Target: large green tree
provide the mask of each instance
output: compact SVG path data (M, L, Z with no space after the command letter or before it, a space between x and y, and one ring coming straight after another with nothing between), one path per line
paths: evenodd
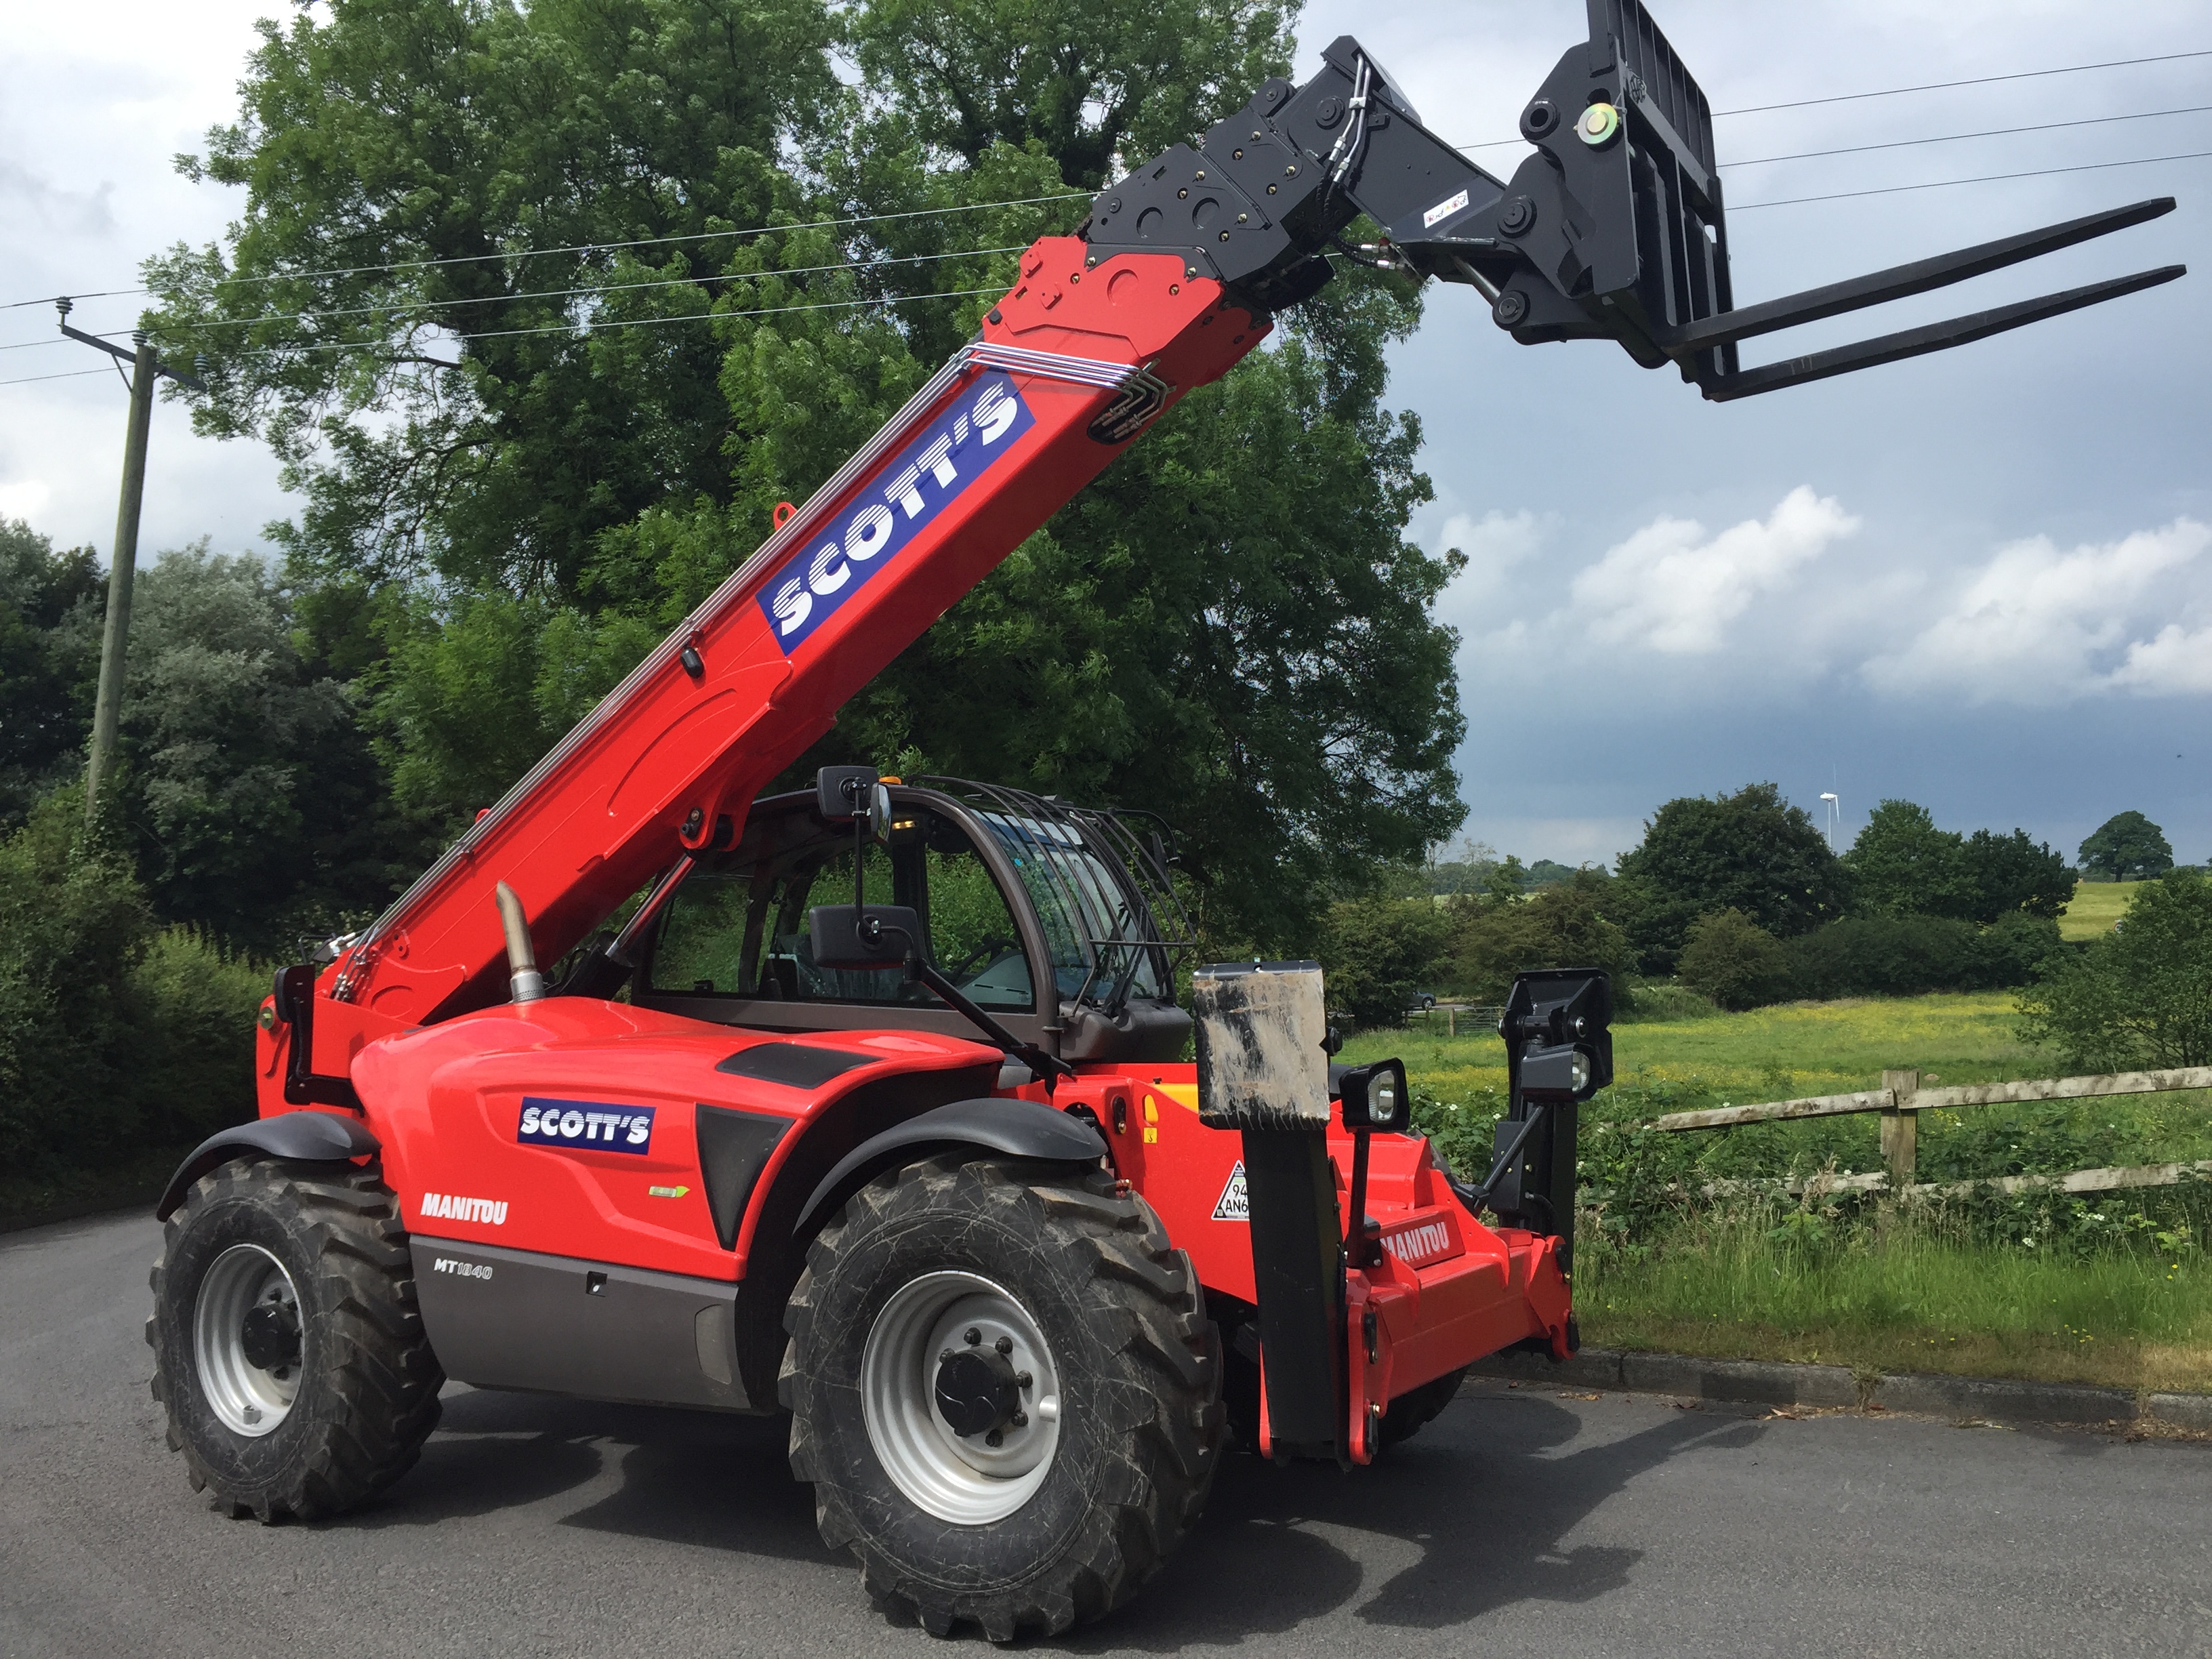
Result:
M19 824L38 799L76 769L88 728L97 670L96 622L103 609L104 583L89 547L56 551L48 538L20 520L0 520L0 830Z
M776 501L805 499L972 330L1030 240L1076 222L1083 192L1164 144L1194 136L1289 63L1288 11L1249 0L1146 0L1103 9L1070 0L881 0L835 11L806 0L452 4L452 0L344 0L267 35L246 82L244 112L192 167L247 190L246 213L225 249L179 252L155 266L162 336L217 359L204 428L267 437L308 503L285 536L315 650L367 668L380 752L420 823L449 830L500 790L766 535ZM934 767L1164 809L1185 828L1217 932L1285 942L1376 859L1410 860L1456 824L1455 642L1431 605L1455 565L1403 539L1428 483L1413 467L1419 427L1383 407L1384 349L1419 321L1412 288L1366 272L1318 301L1224 383L1194 394L866 691L817 756Z
M2076 878L2060 854L2019 828L2005 835L1983 829L1968 836L1937 829L1927 810L1908 801L1893 799L1881 801L1841 860L1853 880L1853 909L1867 915L1933 915L1990 924L2010 914L2055 918L2069 902Z
M1843 914L1849 878L1808 814L1784 799L1773 783L1757 783L1727 796L1680 798L1665 803L1647 823L1643 842L1618 862L1619 877L1638 901L1627 923L1648 973L1672 973L1692 921L1708 913L1733 909L1777 938L1792 937Z
M2177 871L2136 890L2118 932L2091 941L2086 951L2057 951L2048 958L2040 981L2021 999L2024 1032L2030 1040L2056 1047L2070 1066L2100 1071L2212 1065L2212 882L2193 871Z
M2130 810L2114 816L2092 833L2081 845L2079 854L2083 869L2110 880L2141 879L2161 875L2174 867L2172 847L2161 830L2140 811Z

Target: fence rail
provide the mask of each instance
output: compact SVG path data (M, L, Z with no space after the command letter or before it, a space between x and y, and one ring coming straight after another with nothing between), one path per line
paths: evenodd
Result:
M1980 1181L1936 1184L1916 1182L1917 1114L1923 1111L1987 1105L2212 1089L2212 1066L1923 1089L1917 1070L1885 1071L1881 1089L1671 1114L1654 1121L1654 1130L1678 1132L1871 1112L1881 1115L1881 1142L1886 1172L1783 1182L1785 1189L1800 1193L1815 1180L1832 1192L1915 1191L1932 1194L1955 1195L1990 1188L2007 1194L2047 1187L2077 1193L2174 1184L2212 1175L2212 1161L2079 1170L2063 1175L1998 1177ZM1734 1182L1717 1184L1716 1192L1747 1184Z

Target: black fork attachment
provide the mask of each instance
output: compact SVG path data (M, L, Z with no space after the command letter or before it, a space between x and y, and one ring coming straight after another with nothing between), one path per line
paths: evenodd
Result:
M1085 228L1094 263L1119 251L1181 252L1192 276L1217 275L1258 310L1294 303L1329 280L1328 251L1360 257L1337 238L1363 212L1385 231L1366 253L1483 293L1498 325L1522 343L1611 337L1648 368L1671 363L1710 400L1727 401L1949 348L2176 279L2185 267L2163 266L1758 367L1739 363L1740 341L1960 282L2166 215L2176 204L2159 198L1739 309L1731 293L1725 214L1709 101L1638 0L1588 0L1589 43L1568 51L1520 115L1520 134L1534 148L1507 183L1491 176L1431 132L1383 70L1348 35L1325 50L1323 69L1302 87L1271 80L1243 111L1215 126L1195 152L1178 145L1100 194Z

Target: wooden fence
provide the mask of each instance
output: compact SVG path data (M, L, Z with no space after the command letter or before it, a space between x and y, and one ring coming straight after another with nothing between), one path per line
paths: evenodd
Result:
M2212 1161L2079 1170L2063 1175L2017 1176L1944 1184L1916 1182L1917 1115L1923 1111L1999 1104L2212 1089L2212 1066L2158 1071L1923 1089L1917 1070L1884 1071L1881 1088L1847 1094L1808 1097L1666 1115L1654 1121L1654 1129L1674 1132L1718 1128L1748 1123L1879 1112L1883 1171L1821 1179L1827 1191L1847 1192L1913 1189L1929 1194L1960 1194L1986 1187L2009 1193L2043 1187L2081 1193L2174 1184L2191 1178L2212 1177ZM1802 1190L1805 1182L1789 1182L1791 1190Z

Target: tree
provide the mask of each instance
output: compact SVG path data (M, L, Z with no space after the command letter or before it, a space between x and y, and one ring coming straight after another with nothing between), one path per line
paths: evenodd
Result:
M1341 901L1329 907L1321 934L1320 951L1330 1010L1346 1012L1361 1027L1379 1028L1401 1026L1416 994L1434 975L1449 943L1449 924L1442 908L1429 898L1400 899L1378 896Z
M1534 969L1595 966L1621 981L1633 964L1634 954L1613 902L1622 896L1618 884L1596 871L1581 870L1526 898L1455 899L1449 908L1454 932L1452 955L1455 976L1470 994L1485 1001L1503 1002L1516 974Z
M1977 830L1965 842L1964 853L1977 897L1972 919L1991 924L2013 915L2056 919L2071 902L2078 875L2049 844L2034 842L2025 830L2016 829L2005 836L1986 830Z
M1699 915L1734 908L1771 933L1790 937L1843 913L1849 878L1808 813L1782 799L1777 785L1760 782L1727 796L1680 798L1664 804L1647 823L1640 846L1620 857L1617 868L1634 909L1629 932L1646 973L1672 973L1691 924Z
M441 0L348 0L267 34L251 66L240 121L213 134L202 173L247 191L246 211L227 250L180 251L153 267L161 339L217 360L203 430L266 436L308 503L283 535L316 652L367 669L379 749L425 833L450 833L536 757L572 699L606 685L757 545L780 500L802 501L972 332L1025 244L1079 217L1079 191L1236 107L1290 58L1285 13L1247 0L1133 0L1130 5L887 0L833 13L811 0L621 0L457 9ZM1419 322L1414 285L1360 270L1313 301L1224 381L1193 393L862 693L799 767L903 757L932 768L1169 811L1184 827L1213 933L1285 945L1310 929L1323 895L1358 886L1377 862L1409 863L1458 823L1454 635L1432 614L1457 556L1431 556L1403 534L1431 487L1415 467L1419 425L1382 406L1387 349ZM832 73L827 49L839 28L867 71L852 86Z
M258 556L212 555L205 543L165 554L137 578L122 726L123 787L115 817L159 919L203 929L236 946L269 956L296 949L302 934L330 932L374 912L416 849L382 803L383 785L356 721L353 696L325 666L302 656L295 640L291 595Z
M1961 835L1936 829L1927 809L1902 799L1884 799L1877 806L1840 861L1852 878L1852 908L1872 915L1918 915L1963 918L1978 908L1979 893Z
M1790 962L1782 942L1740 910L1727 908L1700 916L1690 924L1679 958L1679 976L1682 983L1725 1009L1740 1011L1784 1000L1790 988Z
M2036 985L2020 1000L2023 1033L2030 1041L2057 1048L2069 1066L2093 1072L2212 1065L2212 882L2193 871L2176 871L2136 890L2118 931L2092 941L2082 953L2062 952L2050 959Z
M2142 879L2162 875L2174 866L2172 848L2161 830L2139 811L2128 810L2106 821L2081 843L2078 854L2084 870L2112 881Z
M105 585L92 548L79 548L57 553L47 538L21 520L0 520L0 829L21 823L33 802L78 768L88 730L97 672L99 619L104 612Z

